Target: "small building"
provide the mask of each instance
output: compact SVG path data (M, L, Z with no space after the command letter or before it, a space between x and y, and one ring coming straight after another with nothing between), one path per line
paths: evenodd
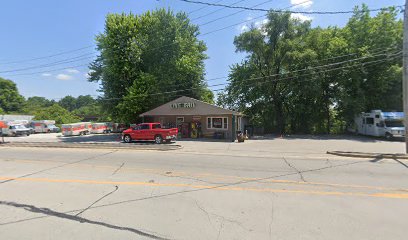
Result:
M5 121L27 121L27 122L31 121L34 117L35 116L29 115L0 115L0 120Z
M242 113L222 108L199 100L184 96L181 97L139 115L143 118L143 122L160 122L163 128L168 128L177 127L179 130L179 137L184 138L200 138L204 137L211 138L221 138L235 140L236 131L243 131L242 120Z

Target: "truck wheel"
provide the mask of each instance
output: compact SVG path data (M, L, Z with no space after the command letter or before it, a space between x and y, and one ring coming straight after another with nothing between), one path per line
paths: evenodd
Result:
M131 135L125 135L123 139L125 143L130 143L132 140L130 136Z
M155 143L157 144L161 144L163 141L163 139L161 135L156 135L155 138Z
M393 137L392 134L391 134L387 132L385 135L385 138L388 140L392 140Z

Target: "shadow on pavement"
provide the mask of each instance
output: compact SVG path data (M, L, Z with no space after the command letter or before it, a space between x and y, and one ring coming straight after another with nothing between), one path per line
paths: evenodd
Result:
M21 208L27 211L46 215L56 217L73 221L80 223L85 223L102 226L108 228L117 230L128 231L136 234L141 236L159 240L168 240L165 238L151 234L151 233L144 232L140 230L128 227L124 227L111 224L99 221L91 220L82 217L61 212L54 211L48 208L39 208L33 205L23 204L12 202L0 201L0 205L11 206L17 208ZM5 225L9 223L3 223L0 225ZM20 221L16 221L12 223L17 223Z
M119 134L91 134L93 135L77 136L62 136L59 138L61 142L68 142L72 143L79 142L121 142L121 135Z

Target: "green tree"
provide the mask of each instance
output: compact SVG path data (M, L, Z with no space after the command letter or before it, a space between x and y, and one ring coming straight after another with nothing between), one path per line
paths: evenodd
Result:
M384 9L375 16L370 16L367 6L364 5L360 8L356 8L346 27L310 28L310 22L301 22L291 17L289 13L268 13L268 23L259 29L254 27L236 37L234 41L237 51L246 52L247 58L240 63L232 66L226 91L218 95L218 104L242 111L252 118L252 122L263 126L267 132L326 133L343 131L347 122L351 122L357 113L374 109L391 110L402 110L401 70L402 21L397 19L397 12L394 8Z
M11 112L16 112L20 110L23 106L24 101L24 97L19 94L16 84L10 80L5 79L0 77L0 108L4 110L6 113Z
M91 65L90 81L100 81L105 100L102 102L105 110L110 112L113 119L117 120L134 122L139 114L143 111L155 107L180 95L184 95L209 101L209 96L204 77L205 44L196 37L199 33L197 26L190 23L185 13L175 13L161 9L140 15L126 14L107 14L105 25L105 31L96 37L97 45L100 55Z
M57 104L52 105L52 106L38 110L35 114L35 119L38 120L55 120L57 124L61 124L79 122L80 118L71 113L66 109Z
M39 110L43 108L49 107L56 103L55 102L54 100L49 100L43 97L35 96L27 98L27 99L24 104L24 106L22 110L23 113L29 114L33 114Z
M401 72L402 59L397 53L401 51L403 30L403 24L401 19L397 19L398 12L394 8L384 9L375 16L371 17L367 6L364 5L360 8L356 6L354 15L350 19L343 31L343 35L348 44L348 49L350 53L355 53L357 57L371 57L370 60L389 60L375 64L370 64L364 65L360 68L354 68L346 72L346 77L339 83L340 87L338 109L341 117L350 122L357 113L374 109L391 110L402 110L402 97L401 87L402 83Z
M90 95L81 95L76 98L76 108L78 109L87 106L93 105L97 103L97 101Z
M77 108L77 100L76 98L69 95L67 96L66 96L59 101L58 104L69 111L72 111Z

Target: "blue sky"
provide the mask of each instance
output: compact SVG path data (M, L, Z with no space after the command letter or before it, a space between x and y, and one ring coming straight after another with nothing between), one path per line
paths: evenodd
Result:
M0 29L2 37L0 39L0 76L16 82L21 94L27 97L32 96L41 96L58 99L66 95L76 96L85 94L98 95L98 84L87 82L86 77L87 69L86 65L92 60L95 35L103 31L106 14L113 13L132 12L136 14L162 7L180 11L191 12L204 6L186 3L176 0L69 0L64 1L48 0L14 0L0 2ZM241 61L245 55L236 52L233 43L234 37L246 28L245 24L240 24L230 28L200 37L207 45L209 58L206 62L206 78L209 79L228 76L229 66ZM207 7L189 14L191 19L198 18L192 22L199 25L218 18L232 14L234 15L200 27L201 33L205 33L260 16L265 13L260 12L246 11L240 12L236 9L224 9L204 17L200 17L221 8L217 7ZM385 1L373 0L362 1L358 0L312 0L292 10L311 10L320 11L350 10L356 5L367 3L371 9L392 5L403 5L405 0L389 0ZM252 7L261 3L258 8L284 8L296 3L303 2L306 0L224 0L219 3L230 5L239 1L236 5ZM297 16L303 19L312 16L312 25L325 27L329 25L344 26L350 16L349 14L323 16L319 15ZM84 49L50 58L46 58L29 61L24 60L47 56L80 48ZM39 68L37 66L50 63L55 63L53 67ZM226 79L208 82L212 84L224 83ZM262 21L262 17L251 21L256 25ZM73 59L68 63L62 63L67 59ZM208 2L215 2L219 0L204 0Z

